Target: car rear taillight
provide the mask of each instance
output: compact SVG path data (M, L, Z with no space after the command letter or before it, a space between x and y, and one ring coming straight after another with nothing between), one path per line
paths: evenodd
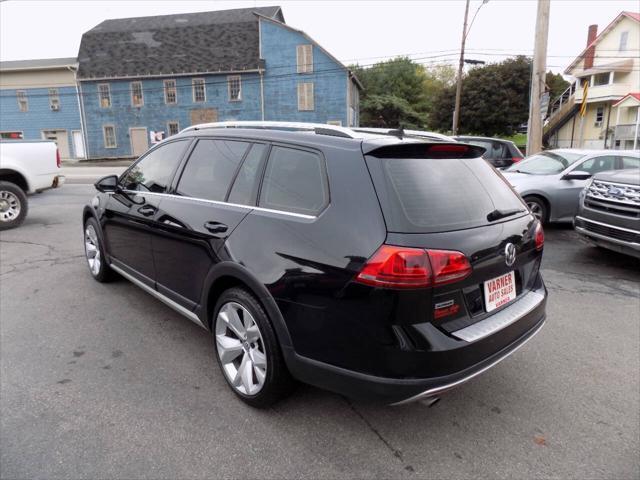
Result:
M411 288L423 288L455 282L467 277L471 272L471 267L465 255L457 251L431 250L386 245L382 245L369 260L355 279L359 283L377 287L402 289Z
M521 161L522 159L523 161L523 157L512 157L512 161L513 163L517 163Z
M542 225L539 221L538 223L535 232L535 246L538 251L542 250L544 245L544 233Z
M61 166L61 161L60 154L58 149L56 149L56 162L57 168L60 168Z

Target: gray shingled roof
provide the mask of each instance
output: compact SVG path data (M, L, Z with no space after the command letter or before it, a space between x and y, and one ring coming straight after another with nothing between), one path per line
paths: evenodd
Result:
M185 73L254 70L260 67L258 19L255 13L284 22L280 7L275 6L183 14L106 20L83 35L78 56L79 67L78 79L146 76L151 75L167 75Z

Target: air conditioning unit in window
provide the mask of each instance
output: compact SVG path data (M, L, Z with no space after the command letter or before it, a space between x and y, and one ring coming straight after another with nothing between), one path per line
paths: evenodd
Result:
M597 121L594 123L594 127L601 127L602 125L602 121Z
M54 111L59 111L60 107L60 105L58 104L51 104L50 107L51 110Z

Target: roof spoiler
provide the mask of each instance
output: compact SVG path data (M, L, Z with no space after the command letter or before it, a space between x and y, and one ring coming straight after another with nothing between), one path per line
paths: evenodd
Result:
M449 142L421 143L402 143L382 146L370 145L368 150L363 148L364 154L380 158L427 158L431 159L450 158L476 158L481 157L487 149L473 145Z

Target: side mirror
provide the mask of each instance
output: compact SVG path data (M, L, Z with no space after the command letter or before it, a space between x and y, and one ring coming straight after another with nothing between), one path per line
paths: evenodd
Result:
M586 180L592 177L592 174L589 173L584 171L575 170L570 172L569 172L562 177L563 180Z
M118 190L118 175L108 175L98 180L94 185L97 191L104 193L115 192Z

